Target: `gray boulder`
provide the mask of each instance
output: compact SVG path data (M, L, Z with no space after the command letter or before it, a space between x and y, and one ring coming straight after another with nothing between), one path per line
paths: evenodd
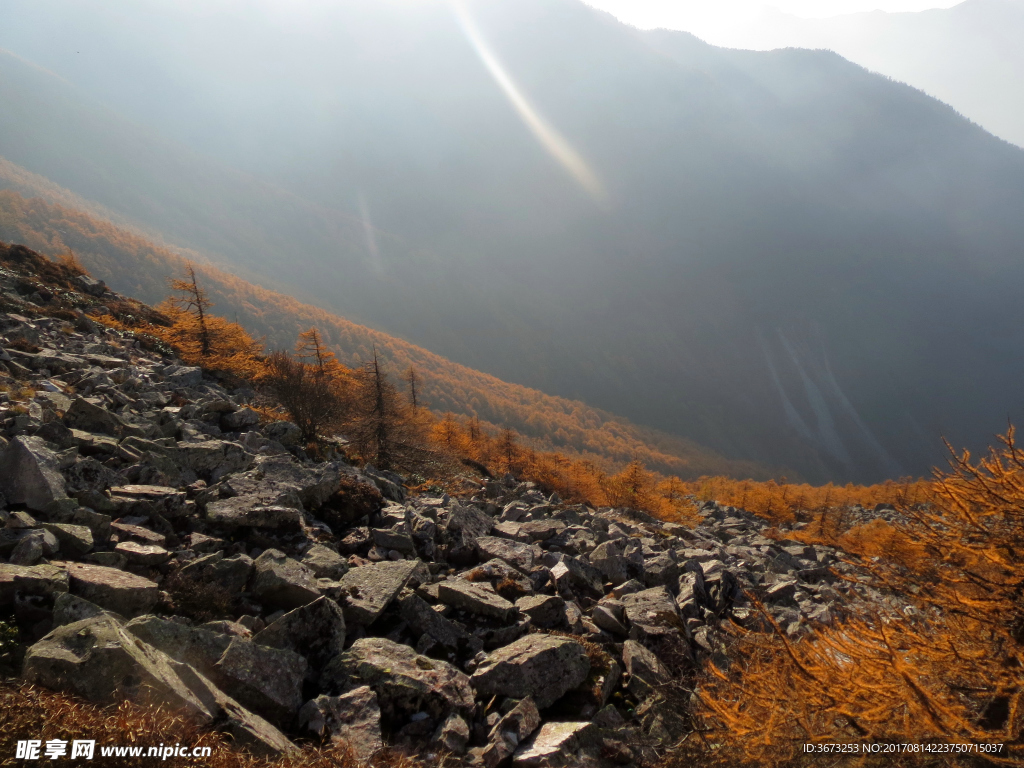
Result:
M275 723L289 725L303 702L302 688L307 672L307 663L303 657L291 651L267 647L237 637L232 639L214 668L214 678L225 690L246 707Z
M306 703L297 714L300 729L307 730L322 738L329 737L333 743L347 743L361 762L368 763L372 756L383 748L380 719L381 715L376 693L368 686L362 686L339 696L322 695Z
M510 644L491 653L480 665L471 677L472 686L483 695L500 695L520 699L531 696L540 709L545 709L585 680L590 670L590 662L584 647L579 643L564 637L536 634L523 637Z
M350 649L329 664L321 678L321 684L325 689L338 688L351 682L357 685L368 685L376 692L382 710L389 715L399 712L411 713L426 711L435 718L444 716L453 711L469 711L474 705L473 689L467 676L449 663L419 655L409 647L383 638L363 638L355 642Z
M79 563L67 563L71 593L90 601L110 611L128 617L150 612L157 601L159 596L157 584L140 576L109 567Z
M141 641L161 651L177 661L188 664L207 677L212 677L215 665L227 649L232 639L230 636L155 616L149 615L136 618L126 624L125 629Z
M670 676L668 671L660 661L656 655L639 643L632 640L626 640L623 646L622 659L629 678L627 685L628 688L640 701L670 681Z
M8 504L23 504L34 510L44 511L55 502L67 500L64 478L60 471L60 460L57 454L49 448L43 438L19 436L12 439L0 454L0 490Z
M313 571L316 577L340 580L349 570L348 561L334 550L320 544L314 544L303 556L301 562Z
M320 594L314 574L308 568L297 561L290 558L278 550L270 549L261 554L254 563L252 581L250 590L260 601L272 606L286 610L291 610L311 602L319 598Z
M110 616L102 615L59 627L28 649L23 666L23 679L27 682L60 691L71 692L90 701L105 704L113 704L123 700L138 700L142 699L210 720L216 715L181 679L169 657L146 644L137 641Z
M459 714L452 713L438 726L431 740L450 753L458 755L464 754L470 737L470 730L465 720Z
M488 737L488 744L482 752L481 757L486 768L495 768L512 756L517 748L534 733L541 723L541 718L536 705L532 698L528 697L521 701L495 724Z
M374 563L349 570L340 581L343 607L347 621L365 626L372 624L403 588L419 573L418 579L425 581L428 575L424 565L417 561L399 561Z
M515 605L518 610L529 618L531 624L543 628L553 628L565 623L565 602L560 596L544 595L532 595L523 597L517 600Z
M516 606L498 595L489 584L471 582L464 579L449 579L438 584L438 599L448 605L481 616L497 619L503 622L513 621L518 613Z
M295 531L300 527L301 511L295 507L256 504L253 497L241 496L209 502L206 507L206 516L208 521L216 525L222 525L230 528L245 527Z
M26 566L0 563L0 606L13 604L16 593L52 598L69 590L69 576L64 568L49 564Z
M305 657L309 664L311 675L317 675L330 660L343 652L346 633L344 616L341 608L332 599L321 597L312 602L287 613L253 636L253 642L278 649L288 650Z
M401 600L400 611L402 619L409 625L411 629L421 637L425 636L449 649L460 649L470 641L470 636L466 631L449 620L436 611L420 597L414 593L410 593Z
M522 571L527 572L531 571L534 566L535 556L533 548L529 545L503 538L488 536L480 536L475 543L482 561L497 558Z
M254 566L253 560L246 555L240 554L230 558L225 558L223 551L218 551L211 554L198 558L182 567L179 573L183 576L196 581L203 581L216 584L222 587L230 594L236 594L244 590L250 579Z

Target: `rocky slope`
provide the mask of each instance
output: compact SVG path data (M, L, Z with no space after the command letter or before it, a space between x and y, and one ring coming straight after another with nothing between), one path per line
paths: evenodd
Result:
M460 755L475 765L642 764L656 747L685 732L692 672L704 663L729 664L720 623L760 621L744 592L759 595L784 631L796 635L857 605L860 599L840 584L835 550L765 537L766 523L743 511L707 503L695 528L663 523L636 511L571 505L515 478L467 480L465 496L408 495L400 477L338 461L314 462L297 446L297 427L283 422L261 423L247 387L233 387L142 339L108 330L88 318L97 311L152 312L17 245L0 250L0 579L0 620L16 624L26 647L18 670L25 680L103 703L128 698L169 705L226 730L258 754L285 754L309 739L344 737L365 758L386 743Z

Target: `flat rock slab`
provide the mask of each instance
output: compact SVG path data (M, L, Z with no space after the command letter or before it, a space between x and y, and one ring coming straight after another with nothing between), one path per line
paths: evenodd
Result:
M53 565L40 565L28 566L0 563L0 605L8 605L14 602L15 592L48 597L69 592L69 577L66 569Z
M262 505L256 497L248 496L239 496L210 502L206 505L206 518L211 523L231 528L248 527L278 530L297 530L300 526L301 510L295 507L276 505Z
M118 514L125 515L141 515L145 516L157 514L169 519L179 517L187 511L187 494L172 487L150 485L126 485L110 488L110 500L117 506Z
M591 722L550 722L544 724L535 734L516 751L513 757L514 765L530 768L545 768L567 764L571 761L573 752L593 726Z
M517 699L532 697L540 709L546 708L585 680L590 670L590 662L583 645L567 638L551 635L531 634L491 653L480 665L471 677L471 683L478 692L485 695L502 695Z
M533 548L529 545L503 538L488 536L482 536L477 539L476 546L482 560L487 560L497 558L522 571L529 572L534 567L535 555Z
M308 730L321 737L329 736L332 742L346 742L353 750L359 760L365 763L377 752L383 748L380 719L381 715L377 696L369 686L362 686L340 696L330 696L322 695L306 703L299 712L298 719L301 728Z
M474 614L507 622L513 621L518 612L514 605L499 595L487 583L476 583L461 579L451 579L438 584L438 599L445 604Z
M70 581L70 592L100 606L123 616L130 617L149 612L158 601L158 585L147 579L115 568L79 563L65 563Z
M358 685L368 685L376 692L382 710L391 715L397 712L410 714L420 711L426 711L436 718L455 710L468 711L474 706L474 694L468 677L451 664L417 654L413 649L383 638L363 638L355 642L349 650L328 665L321 679L326 687L336 687L349 681Z
M425 568L419 561L397 561L370 564L351 569L340 581L344 611L347 620L352 623L367 626L374 622L419 569Z
M140 544L136 542L128 541L118 543L113 550L117 553L123 555L129 564L145 566L156 566L166 563L171 559L172 553L160 546L154 545Z

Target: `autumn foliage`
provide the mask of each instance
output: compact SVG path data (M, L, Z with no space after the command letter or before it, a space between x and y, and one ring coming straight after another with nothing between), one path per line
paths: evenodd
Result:
M978 758L996 763L1019 764L1024 758L1024 563L1024 455L1016 445L1012 428L990 455L975 463L969 454L953 455L950 472L938 473L930 488L931 503L901 507L891 553L869 564L866 578L897 597L905 609L880 606L874 611L794 642L770 622L768 633L737 631L736 662L729 673L712 668L700 695L707 733L720 734L716 756L727 762L766 765L797 761L805 743L1003 744Z

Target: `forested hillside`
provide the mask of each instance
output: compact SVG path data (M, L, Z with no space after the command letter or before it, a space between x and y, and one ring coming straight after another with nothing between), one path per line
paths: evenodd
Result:
M613 467L638 459L651 468L688 479L710 474L765 479L770 470L749 462L732 461L689 441L633 425L625 420L576 401L551 396L466 368L387 334L369 329L290 297L254 285L214 267L197 263L196 269L219 314L244 325L252 334L264 337L268 348L291 349L300 333L315 325L342 362L355 367L371 358L374 346L394 377L413 366L422 377L421 397L435 412L474 416L493 429L507 425L533 441L538 448L555 449L567 454L586 456ZM82 212L38 199L27 199L12 191L0 191L0 241L23 244L46 255L58 256L71 251L92 274L120 291L150 303L158 303L169 294L167 278L181 274L186 259L131 232ZM70 194L52 188L52 195L73 201Z
M286 292L505 380L582 401L738 458L790 466L811 480L875 480L925 472L943 457L941 437L979 449L1021 411L1016 385L1024 376L1024 331L1015 316L1024 234L1024 152L995 138L933 98L823 51L750 52L715 48L683 33L642 33L572 0L466 1L462 18L447 3L347 0L276 14L272 2L241 14L234 3L181 4L146 0L119 8L94 0L11 0L0 44L33 61L0 55L0 155L172 242L201 252L255 283Z

